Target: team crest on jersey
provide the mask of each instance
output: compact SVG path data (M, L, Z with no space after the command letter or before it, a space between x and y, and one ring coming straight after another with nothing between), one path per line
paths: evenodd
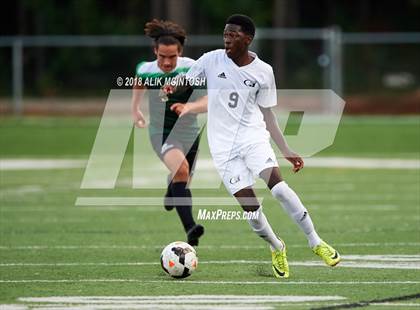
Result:
M255 87L256 83L257 83L256 81L252 81L247 79L247 80L244 81L244 84L249 87Z

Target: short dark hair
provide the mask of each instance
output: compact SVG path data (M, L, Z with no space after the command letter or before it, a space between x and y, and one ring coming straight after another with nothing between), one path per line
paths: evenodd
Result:
M244 33L254 36L255 34L255 25L252 19L249 17L245 15L239 14L234 14L227 18L226 23L226 24L230 24L239 25Z

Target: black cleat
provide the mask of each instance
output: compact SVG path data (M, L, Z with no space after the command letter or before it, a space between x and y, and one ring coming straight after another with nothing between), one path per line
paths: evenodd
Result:
M199 242L199 238L204 234L204 228L202 225L198 224L195 224L187 233L187 243L191 245L192 246L198 246Z
M164 206L165 210L170 211L176 207L173 204L172 198L173 197L169 196L168 192L167 192L164 197Z

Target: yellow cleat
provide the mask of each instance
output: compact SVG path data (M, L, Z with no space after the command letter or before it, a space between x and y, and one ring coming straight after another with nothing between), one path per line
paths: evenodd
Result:
M317 255L323 259L326 264L332 267L336 266L339 262L340 262L341 258L338 252L333 248L329 245L323 241L321 243L313 248L313 252Z
M286 247L284 244L284 248L282 251L278 250L272 251L272 269L275 277L280 278L288 278L289 276L289 268L286 255Z

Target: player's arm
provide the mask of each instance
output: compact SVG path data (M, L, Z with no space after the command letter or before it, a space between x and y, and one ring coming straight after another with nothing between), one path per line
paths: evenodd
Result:
M176 94L184 93L185 92L189 91L192 87L192 86L188 81L185 74L179 74L171 80L171 82L164 85L161 88L163 95Z
M131 104L133 120L136 127L140 128L144 128L147 127L147 124L143 114L140 109L144 94L146 88L144 86L134 85L132 92L132 97Z
M293 171L297 172L303 168L304 162L302 158L296 153L291 150L286 141L283 134L280 129L278 125L276 117L271 108L267 108L259 107L263 114L267 129L269 132L271 137L274 141L282 153L285 158L293 164Z
M208 101L208 97L207 95L199 98L195 101L186 103L175 103L169 108L173 111L178 114L179 117L181 117L188 114L193 114L206 113L207 111Z
M195 79L199 77L206 77L205 70L207 54L203 54L190 68L186 74L180 74L171 80L171 83L163 86L161 90L164 95L187 92L188 91L195 86L194 83Z

